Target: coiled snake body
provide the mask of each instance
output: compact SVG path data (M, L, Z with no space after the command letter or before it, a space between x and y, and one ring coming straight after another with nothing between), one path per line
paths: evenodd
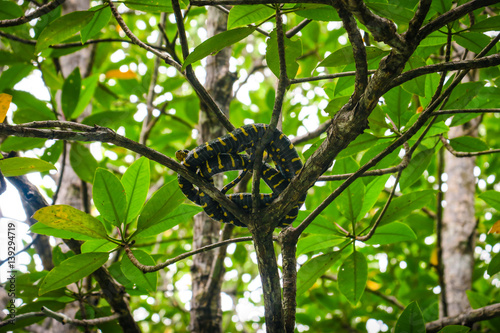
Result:
M253 156L255 144L262 138L269 126L265 124L250 124L239 128L225 135L201 145L190 151L185 150L177 151L176 156L183 165L208 181L213 182L213 175L223 172L235 170L243 170L242 174L224 187L221 191L225 194L228 190L239 182L246 173L253 168ZM293 177L298 174L303 165L293 145L287 137L275 128L269 143L264 147L275 164L277 169L264 162L260 175L273 193L260 193L260 200L261 208L269 205L286 188ZM180 188L186 197L196 204L201 206L212 219L225 223L229 223L245 227L245 225L216 201L198 189L185 178L179 175L178 180ZM252 212L252 193L237 193L226 196L245 212ZM305 195L299 202L280 222L278 226L283 227L291 224L296 218L300 207L305 199ZM251 153L249 157L240 153L248 149Z

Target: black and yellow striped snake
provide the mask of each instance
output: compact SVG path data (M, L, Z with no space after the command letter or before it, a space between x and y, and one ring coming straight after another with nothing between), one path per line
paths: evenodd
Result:
M253 168L253 153L257 142L261 140L269 126L265 124L250 124L239 128L225 135L199 146L192 150L180 150L176 152L177 159L190 170L209 181L213 182L213 175L227 171L244 170L237 178L228 184L220 191L224 194L241 180L244 175ZM261 177L270 188L273 193L260 193L260 208L270 205L288 185L292 178L298 174L303 165L292 143L283 133L275 129L269 142L265 148L275 165L276 169L264 162ZM198 189L185 178L179 175L178 180L181 190L187 198L196 204L201 206L212 219L225 223L229 223L245 227L245 225L216 201ZM252 212L252 193L237 193L226 196L245 212ZM282 218L278 226L283 227L290 225L296 218L300 207L305 200L305 195L296 206ZM239 154L247 150L251 151L250 156Z

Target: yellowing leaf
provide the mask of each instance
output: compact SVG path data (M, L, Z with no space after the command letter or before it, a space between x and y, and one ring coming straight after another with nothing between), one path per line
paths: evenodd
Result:
M430 264L435 267L437 267L439 263L438 260L438 253L437 248L434 248L431 254L430 260Z
M107 72L106 73L106 78L127 79L135 79L137 76L138 75L134 72L130 70L123 72L118 69L113 69L115 70L110 70Z
M500 220L496 222L495 223L490 229L488 232L488 234L497 233L495 234L500 234Z
M423 107L421 106L419 106L416 111L417 114L419 114L423 111Z
M0 122L1 124L4 120L6 116L6 114L10 106L12 100L12 96L8 94L2 93L0 95Z
M376 290L380 289L381 285L381 284L371 280L368 280L367 283L367 288L372 291L376 291Z

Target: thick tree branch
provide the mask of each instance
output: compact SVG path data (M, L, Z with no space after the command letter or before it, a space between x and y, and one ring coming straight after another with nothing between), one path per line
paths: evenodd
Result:
M452 325L456 325L469 326L477 322L483 321L499 317L500 315L500 302L495 304L490 305L477 309L473 309L454 317L447 317L431 322L426 323L426 333L432 333L437 332L446 326Z
M404 41L398 33L396 25L391 21L383 17L376 15L369 10L362 0L341 0L346 7L372 34L376 41L381 41L393 47L398 50L403 50L406 46Z
M93 127L72 122L60 121L42 121L23 124L15 126L4 124L0 124L0 134L22 137L33 137L73 141L94 141L111 143L118 146L128 149L159 163L177 172L190 181L199 187L208 195L219 202L239 219L245 221L247 216L241 212L239 208L215 187L207 181L191 172L173 159L146 146L124 137L117 134L112 130L108 128L97 126ZM32 128L34 127L54 127L69 128L77 130L83 130L85 132L75 132L67 130L46 129Z
M55 0L40 7L31 13L15 19L0 20L0 27L8 27L20 25L28 22L32 20L48 13L56 8L66 0Z

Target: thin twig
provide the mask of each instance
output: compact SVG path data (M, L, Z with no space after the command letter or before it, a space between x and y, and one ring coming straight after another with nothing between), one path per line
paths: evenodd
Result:
M53 206L56 202L61 188L62 182L64 176L66 164L67 150L67 145L66 141L62 141L63 149L62 154L61 165L58 182L57 183L57 187L52 198L52 204Z
M253 237L249 236L248 237L244 237L232 239L227 240L205 246L192 251L187 252L175 257L168 260L160 264L152 266L146 265L141 264L134 256L132 251L128 245L124 246L125 251L128 257L134 265L138 268L144 273L155 272L160 270L172 264L196 254L202 253L231 243L243 242L246 241L251 241Z
M341 77L351 76L355 76L356 75L356 71L348 71L350 72L346 72L331 74L319 75L319 76L304 78L292 79L290 80L290 84L296 84L300 83L317 81L322 80L329 80ZM368 70L367 72L368 74L372 74L376 72L376 70Z
M43 305L41 309L43 314L56 320L64 324L70 324L78 326L94 326L115 320L121 316L117 313L109 316L92 319L86 319L82 320L68 317L66 314L53 311Z
M495 153L499 153L500 149L492 149L484 151L472 152L461 152L454 150L452 146L448 143L447 139L440 135L440 139L443 144L443 145L450 153L456 157L468 157L484 155Z

